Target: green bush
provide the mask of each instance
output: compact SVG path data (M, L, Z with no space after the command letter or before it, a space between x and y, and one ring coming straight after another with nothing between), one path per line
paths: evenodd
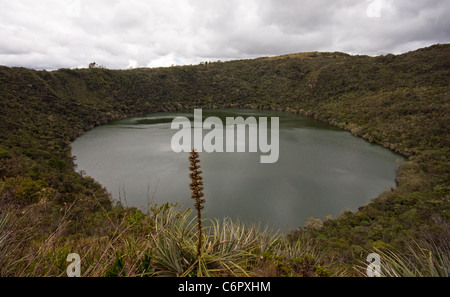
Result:
M28 204L32 203L37 202L42 198L46 196L46 191L43 190L48 187L48 183L43 180L34 180L30 178L16 177L18 178L7 178L4 182L0 182L0 188L3 191L8 191L12 192L14 196L15 202Z
M11 153L9 151L2 149L0 149L0 160L3 159L8 159L12 157Z

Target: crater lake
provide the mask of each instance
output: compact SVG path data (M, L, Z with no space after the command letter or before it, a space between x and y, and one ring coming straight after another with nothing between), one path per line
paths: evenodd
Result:
M349 132L301 115L285 112L239 109L203 110L203 118L214 116L225 121L225 117L279 117L279 157L275 163L260 163L261 152L200 152L200 163L204 182L205 206L203 217L220 219L226 217L286 231L302 226L309 217L324 219L328 216L336 217L346 210L354 211L376 197L382 192L395 186L396 171L403 161L403 157L387 149L354 136ZM170 143L177 130L170 129L174 117L185 117L193 121L194 111L183 111L148 114L116 121L94 128L72 142L72 154L75 158L76 170L87 174L106 187L113 197L127 206L134 206L146 212L151 204L178 203L181 208L194 208L191 197L188 152L174 152ZM236 138L235 145L242 141L248 142L248 137L243 139ZM210 130L204 129L203 136Z

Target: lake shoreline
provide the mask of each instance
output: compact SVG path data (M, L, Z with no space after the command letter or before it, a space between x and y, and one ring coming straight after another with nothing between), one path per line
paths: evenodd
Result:
M359 142L353 139L350 133L339 136L334 141L332 135L346 130L339 128L333 133L332 126L302 115L295 116L294 114L280 111L274 111L247 109L216 109L214 110L205 110L205 118L212 115L221 118L232 116L252 116L265 117L280 116L281 124L281 145L287 146L283 151L282 161L278 164L268 165L259 164L256 160L253 153L238 153L230 155L226 153L207 153L201 154L207 179L206 187L210 192L205 193L212 198L222 196L232 200L221 206L220 209L229 209L230 205L235 205L232 201L236 200L236 208L237 212L229 210L228 213L218 213L215 206L209 210L213 217L233 217L237 215L243 219L249 218L244 209L251 209L253 214L252 222L259 222L274 228L279 228L286 223L279 222L275 217L271 224L266 218L273 216L264 210L256 211L261 203L253 197L257 197L269 205L291 205L286 211L292 212L296 209L296 213L290 220L290 228L280 228L286 231L297 228L302 226L308 217L316 217L324 220L326 216L331 215L335 217L345 210L350 208L354 211L368 202L384 190L395 186L395 174L387 186L379 186L374 177L363 177L371 181L367 185L362 181L353 180L368 174L373 166L364 164L370 160L371 155L364 153L364 162L348 163L350 160L362 158L363 143L356 146ZM171 164L170 158L171 154L164 152L159 152L161 143L171 143L167 136L162 137L162 131L167 131L169 123L168 117L188 116L193 111L189 110L173 113L156 113L137 116L118 121L111 122L94 136L87 138L92 132L88 132L72 144L72 154L78 158L78 168L98 181L108 189L115 199L120 199L121 194L120 189L126 190L128 206L146 207L145 192L143 175L149 176L147 187L155 187L153 195L157 196L155 203L162 204L167 202L172 203L181 203L189 207L190 199L176 197L189 197L188 187L176 190L168 185L166 181L182 181L184 176L178 172L184 172L182 167L185 162L181 161L177 153L175 159L178 164L173 164L173 168L163 164ZM215 173L211 166L222 168L217 163L224 162L225 166L236 168L234 173ZM301 199L308 197L309 204L314 205L318 203L324 204L313 211L304 211L311 207L293 199L297 196ZM296 174L302 177L305 165L311 171L304 177L311 180L304 185L301 179L293 183ZM329 209L330 205L338 204L340 200L347 201L338 212ZM130 128L135 126L144 128L136 130L129 130L129 136L123 132L123 128ZM83 161L91 158L84 148L87 145L94 156L91 161ZM323 185L321 187L313 186L327 180L335 186ZM157 147L141 140L148 137L152 138L152 143L158 143ZM376 184L380 188L369 194L362 192L374 187ZM221 183L234 185L232 194L229 188L223 188ZM298 138L299 143L295 147L288 143L293 141L292 137ZM334 142L345 146L336 150L332 148ZM324 149L330 150L317 159L313 155L321 155L320 151ZM365 201L359 204L352 203L350 197L354 197L358 201ZM108 164L108 168L103 171L98 168L102 164ZM246 180L250 183L248 187L239 182L240 179ZM270 183L264 182L258 187L258 181L265 181L271 175ZM129 148L133 158L129 158L124 152ZM305 150L312 145L319 146L311 151ZM327 143L321 143L327 130ZM119 185L113 186L113 180L121 180ZM317 129L311 136L307 129L313 129ZM254 201L239 205L237 201L248 201ZM289 133L290 142L286 143L286 133ZM299 157L292 159L289 155L295 153ZM241 170L247 173L238 179ZM167 134L174 134L176 130L168 130ZM364 165L366 173L354 171L363 169ZM374 158L381 158L376 153L372 152ZM319 173L320 177L316 182L314 176ZM121 159L123 158L127 168L123 167ZM299 208L295 206L298 202L304 207ZM338 152L342 156L330 157ZM135 164L134 158L143 160ZM286 215L280 214L280 218L287 219ZM293 134L296 127L302 129ZM114 156L109 160L106 156L110 154ZM339 163L341 158L349 161ZM279 185L285 184L289 183L288 188ZM314 164L310 163L309 159L316 160ZM261 174L269 169L270 174ZM141 167L143 162L148 163L145 167ZM139 147L145 147L144 151L140 151ZM347 167L347 169L339 169L339 166ZM349 178L352 180L351 184L346 182ZM352 145L352 148L345 149L344 147ZM332 201L324 202L326 197ZM131 143L137 148L130 148ZM159 180L155 186L154 182L155 179ZM310 141L321 141L315 144ZM166 161L157 166L163 159ZM328 168L331 163L334 169ZM389 175L382 173L383 178ZM237 157L240 161L232 161ZM381 160L374 162L379 165ZM136 170L129 169L138 166ZM223 189L217 192L215 188ZM331 187L330 191L324 189ZM108 142L108 147L103 143ZM288 156L289 161L285 162ZM159 114L163 119L159 119ZM237 163L241 164L237 168Z

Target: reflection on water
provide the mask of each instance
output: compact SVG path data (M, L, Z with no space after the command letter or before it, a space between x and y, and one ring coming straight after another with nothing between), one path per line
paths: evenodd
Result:
M225 216L250 222L260 222L273 228L287 230L303 225L306 219L311 216L323 219L328 215L337 216L347 209L355 210L383 191L395 185L395 172L404 159L390 151L353 136L348 132L332 127L300 115L270 111L242 110L203 110L203 117L217 116L225 123L225 117L280 117L280 149L278 162L270 164L260 164L261 153L211 153L201 152L200 156L205 185L205 216L220 218ZM193 207L189 186L188 153L173 153L171 146L171 138L177 131L169 128L173 117L184 116L193 119L193 112L173 112L152 114L118 121L92 129L72 143L72 153L76 158L77 170L83 170L107 188L116 199L126 196L126 204L146 208L150 199L152 203L178 202L188 207Z

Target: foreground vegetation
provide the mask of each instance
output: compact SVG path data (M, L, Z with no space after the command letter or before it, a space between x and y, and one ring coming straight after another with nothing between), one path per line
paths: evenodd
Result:
M450 231L449 103L450 45L436 45L405 54L375 57L353 56L340 53L305 53L279 57L154 69L111 70L98 68L48 71L0 67L0 276L65 275L68 253L77 252L82 256L82 276L225 275L333 276L364 275L365 259L368 253L376 251L382 256L384 275L448 276ZM101 185L75 170L69 143L91 127L128 116L160 111L229 107L272 109L301 113L348 130L354 134L389 148L405 156L408 160L398 171L396 188L382 193L356 212L345 212L339 217L322 222L312 219L303 227L286 235L228 220L203 222L202 232L198 232L191 212L170 205L154 206L148 213L116 204ZM197 258L198 235L202 237L203 258Z

